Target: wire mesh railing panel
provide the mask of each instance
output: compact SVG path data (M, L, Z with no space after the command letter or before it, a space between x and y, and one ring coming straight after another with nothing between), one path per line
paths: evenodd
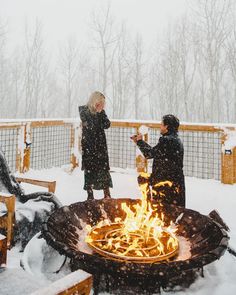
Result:
M0 129L0 147L6 158L6 160L12 172L15 172L16 170L17 147L18 143L19 128L7 128L5 129Z
M112 127L105 131L107 132L106 133L107 141L109 157L110 166L113 167L122 168L124 169L129 168L134 169L136 166L136 161L135 163L136 155L136 147L132 140L129 138L134 134L136 134L136 129L131 127Z
M59 121L30 122L23 122L18 122L11 126L12 122L4 123L0 129L0 144L10 168L14 172L19 164L17 157L17 147L19 143L21 147L21 160L25 157L24 151L21 146L24 140L24 133L29 125L31 132L30 161L30 168L37 169L41 169L62 166L71 162L72 141L74 140L72 135L73 129L73 123L67 123ZM186 176L220 180L222 169L222 143L221 141L223 130L219 129L217 130L211 126L184 125L178 133L184 145L184 172ZM113 122L113 126L106 131L107 142L110 162L110 166L125 169L127 168L136 169L136 146L130 138L131 135L136 134L138 127L145 123L117 122ZM152 147L157 144L160 136L159 124L150 124L148 136L148 142ZM151 172L152 160L148 160L148 171Z
M186 176L196 177L200 178L209 179L215 179L219 180L221 177L221 133L219 132L180 131L179 135L184 145L184 172Z
M55 167L59 167L66 164L70 164L71 150L71 125L60 125L58 126L50 126L36 127L32 128L31 137L32 144L31 149L31 168L36 169L41 169Z
M215 179L220 180L221 176L221 132L212 132L181 130L180 129L179 134L184 146L184 172L185 176L195 177L209 179ZM128 127L111 127L107 132L107 138L110 161L110 165L113 167L126 168L135 168L135 163L136 151L134 143L130 139L130 135L136 133L136 128ZM160 136L160 128L149 128L148 142L152 147L157 144ZM153 160L148 160L148 172L151 172Z
M183 143L184 147L184 172L185 176L195 177L207 179L213 179L220 180L221 176L221 132L211 132L180 130L179 135ZM156 128L155 129L151 128L149 132L149 143L151 146L155 146L159 140L160 134L160 130ZM152 160L148 160L148 171L151 172Z

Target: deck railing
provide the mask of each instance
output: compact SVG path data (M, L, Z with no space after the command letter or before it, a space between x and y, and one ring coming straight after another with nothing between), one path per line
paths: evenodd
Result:
M5 154L7 160L12 171L26 172L29 168L36 169L42 169L54 167L59 167L70 163L72 168L80 165L80 141L81 133L79 125L79 121L70 119L64 120L34 120L0 121L0 143L1 149ZM229 133L236 133L236 125L228 125L181 124L179 131L179 135L184 145L185 150L184 163L184 171L186 176L220 180L224 183L236 183L236 150L233 146L229 148L225 144L228 139ZM130 140L130 136L137 133L140 127L144 125L148 127L148 133L143 137L153 146L156 144L160 135L159 131L160 125L159 123L147 121L112 121L112 127L106 131L110 162L110 167L127 168L150 171L151 167L151 161L146 162L138 152L134 143Z

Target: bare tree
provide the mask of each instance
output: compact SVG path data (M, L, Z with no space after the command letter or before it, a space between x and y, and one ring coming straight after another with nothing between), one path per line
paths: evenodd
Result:
M191 31L190 23L185 15L179 22L176 27L177 28L176 32L177 38L177 51L179 63L179 67L181 78L180 92L179 94L178 101L184 100L183 101L184 110L183 108L184 114L183 119L188 120L192 120L190 111L191 105L194 101L192 98L194 97L194 93L191 90L195 76L197 65L198 52L194 45L195 39L191 39ZM180 105L182 104L177 104Z
M16 118L24 115L22 108L21 110L21 105L24 104L23 99L24 99L23 90L23 70L22 53L20 48L18 46L14 52L11 57L10 72L10 89L9 94L11 98L11 110L12 108L11 117Z
M180 71L180 65L178 57L179 52L178 51L178 46L176 38L173 30L170 26L166 34L166 39L162 47L161 51L160 62L159 61L160 66L159 70L160 72L158 76L160 80L158 81L158 85L160 85L159 95L160 103L162 107L164 113L168 113L172 112L173 113L178 114L179 104L180 104L179 99L179 91L181 78Z
M132 69L132 75L131 73L133 87L134 105L134 118L136 119L140 118L140 104L143 98L145 97L144 82L147 75L145 68L146 62L145 62L143 41L140 35L138 34L137 34L133 44L133 48Z
M39 114L39 104L42 100L43 87L45 87L45 77L48 71L48 63L45 58L44 46L43 42L42 29L42 24L36 19L35 28L33 34L30 33L27 23L25 26L25 46L24 50L25 66L24 84L25 98L25 117L37 117Z
M201 42L199 49L202 63L204 63L208 85L208 106L209 112L207 120L210 121L218 121L222 118L220 110L222 108L221 93L221 86L224 76L226 68L226 63L224 45L231 32L231 22L229 21L231 12L232 2L231 0L227 0L223 1L219 0L199 0L194 8L197 18L198 31L200 32Z
M94 39L96 46L101 52L101 74L99 75L101 79L101 85L102 91L106 96L107 90L109 83L109 76L112 65L114 58L119 42L120 35L116 31L116 27L115 23L114 18L111 13L111 9L109 3L106 8L96 13L93 13L91 26L94 33Z
M69 119L72 113L72 104L75 93L76 84L78 84L77 78L78 74L79 66L79 49L75 38L71 37L67 40L67 41L65 45L61 50L60 61L60 66L62 78L65 90L66 108L66 115Z
M1 116L5 116L6 114L5 109L6 105L5 102L7 99L8 90L9 74L8 65L8 61L6 53L7 30L6 24L4 24L0 19L0 98L1 108L0 112Z
M112 118L124 118L126 115L129 108L129 98L132 97L131 82L131 76L132 70L130 61L131 57L129 37L127 33L125 25L123 24L121 32L117 50L111 70L112 105L113 113Z
M235 48L236 40L236 24L234 21L233 26L233 28L232 33L230 37L227 42L226 47L227 61L229 72L228 78L228 82L227 86L228 86L226 99L227 107L227 119L228 121L232 120L234 123L236 120L236 46ZM232 102L231 107L232 105L234 109L234 113L231 117L230 114L229 110L233 111L232 110L229 105L230 105L230 93L231 91L231 100ZM232 91L229 90L233 89L232 90Z

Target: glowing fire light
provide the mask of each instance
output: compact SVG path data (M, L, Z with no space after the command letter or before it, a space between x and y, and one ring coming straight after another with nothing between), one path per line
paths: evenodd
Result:
M125 219L116 218L114 223L112 223L107 219L100 222L92 228L88 228L88 236L86 237L86 241L94 250L102 255L122 260L127 260L135 262L141 262L145 263L165 260L177 254L178 250L178 241L175 235L177 229L172 221L167 227L164 221L164 214L162 213L158 214L152 204L147 199L147 184L144 184L141 188L143 197L142 195L141 203L129 207L125 202L121 205L126 215ZM173 184L170 182L165 182L170 186Z

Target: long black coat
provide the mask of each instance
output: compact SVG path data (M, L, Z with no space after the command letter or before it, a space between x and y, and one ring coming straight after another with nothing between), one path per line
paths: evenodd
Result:
M104 110L102 112L93 114L90 111L87 105L79 107L79 112L82 123L82 170L93 171L110 170L109 163L108 152L107 148L106 137L104 129L108 129L110 126L110 122Z
M167 184L164 190L165 197L163 197L163 201L165 202L182 206L185 206L185 184L183 170L183 160L184 150L182 142L179 138L177 133L169 133L169 132L161 136L156 146L152 147L143 140L140 140L136 143L145 157L145 158L149 159L154 158L153 162L152 171L150 179L150 183L155 191L155 185L160 182L165 181L171 181L173 184L172 189L170 189ZM159 197L162 197L160 193Z

